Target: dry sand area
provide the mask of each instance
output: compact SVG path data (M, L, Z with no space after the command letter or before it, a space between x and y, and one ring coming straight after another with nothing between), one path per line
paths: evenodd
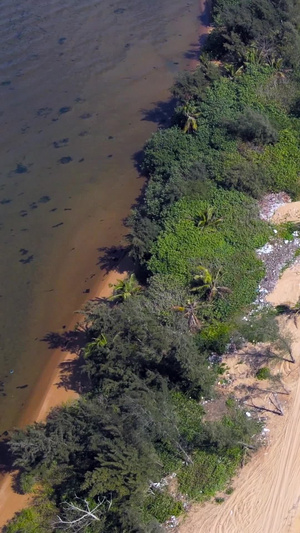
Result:
M64 370L64 366L74 360L77 356L76 354L68 351L57 350L52 356L48 366L43 373L28 405L22 421L22 425L38 421L44 420L51 408L60 405L78 398L78 393L70 388L65 388L61 386L61 377ZM13 475L7 473L0 481L0 530L12 518L14 514L22 509L30 503L30 497L26 495L21 495L15 492L12 487L13 479ZM124 279L127 275L126 271L120 273L116 271L110 271L100 283L95 292L95 298L106 298L111 294L112 290L110 286L116 283L120 279ZM73 329L78 319L78 315L69 325L69 330Z
M278 208L274 214L272 218L272 221L277 224L277 223L292 222L299 222L300 220L300 201L297 202L287 203Z
M268 414L267 426L270 430L267 442L254 457L239 473L233 484L235 490L222 504L208 503L204 505L194 505L178 529L179 533L300 533L300 318L297 318L297 327L292 320L283 319L281 327L290 332L293 338L292 352L297 363L282 362L276 367L281 374L284 386L291 393L281 397L285 415ZM266 298L272 305L297 303L300 297L300 264L287 269L279 280L273 292ZM300 201L281 206L274 215L273 221L277 223L289 221L300 221Z

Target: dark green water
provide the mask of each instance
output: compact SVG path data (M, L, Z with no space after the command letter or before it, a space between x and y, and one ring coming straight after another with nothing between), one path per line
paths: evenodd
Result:
M126 2L101 0L3 0L1 4L0 33L1 54L0 77L1 164L0 171L0 301L1 311L0 334L0 432L15 424L51 352L47 344L41 340L49 331L62 332L75 310L80 308L87 294L92 295L100 273L98 249L120 243L124 231L122 220L127 214L141 186L133 157L157 125L156 103L166 100L174 74L189 65L189 50L193 54L197 46L200 8L198 0L130 0Z

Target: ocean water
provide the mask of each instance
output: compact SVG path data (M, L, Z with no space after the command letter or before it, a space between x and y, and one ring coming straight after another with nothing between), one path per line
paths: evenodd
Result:
M38 378L52 351L43 339L51 332L63 332L75 310L80 309L87 296L93 296L96 281L101 273L101 249L118 244L125 232L122 222L138 194L142 183L137 171L135 156L163 118L169 88L176 73L186 67L197 51L200 7L198 0L95 0L2 0L0 11L0 145L1 155L0 178L0 313L0 432L15 425Z

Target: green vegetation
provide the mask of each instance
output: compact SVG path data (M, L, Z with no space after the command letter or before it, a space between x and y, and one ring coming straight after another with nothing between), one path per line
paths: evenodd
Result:
M263 367L259 369L256 374L257 379L260 380L270 379L271 375L270 369L267 367Z
M300 134L300 38L297 25L299 7L289 0L277 4L268 0L215 0L214 5L214 30L208 38L199 68L193 73L184 73L175 81L172 92L177 101L172 127L156 132L145 145L143 168L148 180L143 197L129 219L131 253L138 273L144 283L143 291L134 275L118 283L108 301L91 302L84 311L86 340L82 352L82 376L89 385L88 390L75 404L53 409L46 421L12 433L9 443L15 466L20 469L19 485L25 491L37 486L42 488L33 507L20 513L7 528L8 533L65 531L147 533L162 531L159 525L171 516L182 513L184 498L204 501L223 489L229 495L228 484L243 459L245 447L254 448L261 427L254 417L248 418L231 395L225 401L223 414L207 421L202 399L215 397L214 383L226 369L218 359L233 338L236 344L248 340L255 343L278 339L276 350L270 357L280 357L287 348L287 340L280 338L274 312L265 309L245 320L240 319L256 296L258 284L264 273L263 265L254 252L270 238L271 228L258 217L257 199L267 192L285 190L295 197L299 194ZM162 480L175 472L177 497ZM279 236L289 239L296 226L288 224L279 228ZM270 370L265 366L256 373L259 380L270 377ZM296 319L300 308L277 309Z
M153 520L153 516L161 523L165 522L171 516L179 516L183 511L183 506L182 502L174 500L174 498L165 490L163 491L158 491L146 497L144 502L143 509L143 519L145 523L151 522Z

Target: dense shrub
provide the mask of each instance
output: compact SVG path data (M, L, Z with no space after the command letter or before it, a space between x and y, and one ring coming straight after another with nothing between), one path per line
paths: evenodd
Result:
M271 377L271 373L269 368L267 367L262 367L257 371L256 376L258 380L262 380L269 379Z

